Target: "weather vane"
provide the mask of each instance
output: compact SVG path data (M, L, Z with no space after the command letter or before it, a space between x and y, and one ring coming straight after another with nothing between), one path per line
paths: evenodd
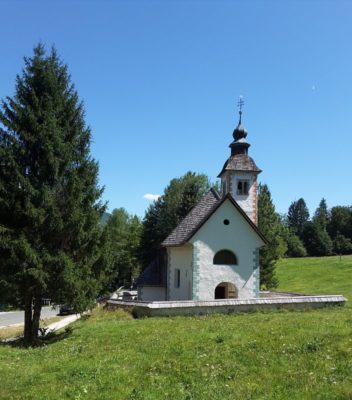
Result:
M239 108L240 120L240 122L241 124L242 110L244 103L243 96L241 95L240 94L239 99L238 104L237 104Z

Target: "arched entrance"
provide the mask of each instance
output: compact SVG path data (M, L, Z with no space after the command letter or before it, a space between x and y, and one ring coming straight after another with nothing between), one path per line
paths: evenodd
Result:
M234 299L238 297L238 293L236 288L235 285L229 282L221 282L215 289L215 293L214 295L215 299Z

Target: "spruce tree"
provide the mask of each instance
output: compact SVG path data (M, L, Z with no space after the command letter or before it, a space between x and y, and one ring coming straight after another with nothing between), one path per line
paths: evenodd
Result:
M117 286L130 286L138 276L140 271L139 251L141 231L142 227L141 222L137 216L128 214L124 208L122 208L113 210L112 214L105 226L104 230L109 236L112 258L112 269L113 279L109 282L111 290L115 290Z
M25 66L21 75L17 75L15 95L3 101L0 113L0 122L4 128L0 133L0 261L0 300L25 309L24 339L26 344L32 344L37 339L42 302L42 298L50 298L54 304L69 303L78 313L91 305L100 287L102 278L106 278L99 249L103 240L99 221L104 209L99 200L102 192L97 183L98 166L90 154L91 133L84 120L84 110L68 74L67 66L62 63L54 49L47 55L42 44L34 48L33 56L25 59Z
M305 225L309 219L309 212L305 202L303 198L301 198L297 201L293 202L290 206L288 210L287 219L289 228L297 235L302 239L302 233Z
M329 215L327 207L326 201L323 197L322 199L319 204L319 205L314 214L313 221L315 223L321 227L322 229L326 230L329 220Z
M302 234L308 251L310 255L319 256L327 256L332 254L333 244L328 232L327 231L327 227L329 219L328 211L326 202L324 197L320 202L318 207L315 212L312 221L312 226L308 223L303 230Z
M275 209L268 186L266 184L262 185L259 185L258 196L258 227L267 239L268 244L260 249L260 283L262 288L270 289L277 287L278 281L275 272L275 265L278 259L284 255L286 251L286 246L283 237L283 228L279 216L276 212Z

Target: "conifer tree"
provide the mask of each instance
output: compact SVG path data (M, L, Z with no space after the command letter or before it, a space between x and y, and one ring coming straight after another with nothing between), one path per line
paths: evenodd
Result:
M329 219L328 211L326 202L324 197L320 202L318 207L315 212L311 223L307 223L303 230L302 235L304 242L309 254L313 256L327 256L332 253L333 245L332 241L327 231L327 227Z
M319 205L314 214L313 221L313 222L321 227L321 228L326 230L329 220L329 216L326 201L323 197L322 199L319 204Z
M266 184L262 185L259 185L258 196L258 227L267 239L268 244L260 249L260 286L268 289L277 287L278 281L275 272L275 262L286 253L286 246L283 237L283 228L281 224L279 216L276 212L275 209L268 186Z
M288 224L289 228L297 235L302 239L302 233L305 225L309 219L309 212L305 202L303 198L300 198L299 200L292 203L289 208L287 216Z
M105 226L104 230L109 236L112 258L112 270L113 278L109 283L112 290L116 289L117 286L130 286L138 276L140 271L139 250L142 225L138 217L134 215L129 215L124 208L114 209Z
M90 305L98 292L102 281L106 276L103 264L107 261L102 258L99 250L103 240L99 223L104 207L99 201L102 191L97 185L98 166L90 154L91 133L84 120L84 110L68 74L67 66L62 63L54 49L47 55L43 46L39 44L34 50L33 56L25 59L25 66L21 75L17 75L15 95L3 101L0 113L0 122L4 128L0 133L0 300L25 309L24 339L27 344L32 344L37 339L42 302L42 298L51 298L54 304L68 303L78 311L82 311Z

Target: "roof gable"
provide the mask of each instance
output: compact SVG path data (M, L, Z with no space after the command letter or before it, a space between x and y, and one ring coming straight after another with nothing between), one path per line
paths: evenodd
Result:
M215 189L211 188L207 193L190 211L186 216L170 234L161 244L163 246L179 246L183 244L198 230L204 219L208 216L221 200L220 201L220 196Z
M207 221L220 206L228 199L244 219L261 239L266 244L267 240L257 227L233 198L231 194L229 193L221 198L219 194L212 188L189 213L162 243L162 246L168 247L169 246L179 246L185 244Z

